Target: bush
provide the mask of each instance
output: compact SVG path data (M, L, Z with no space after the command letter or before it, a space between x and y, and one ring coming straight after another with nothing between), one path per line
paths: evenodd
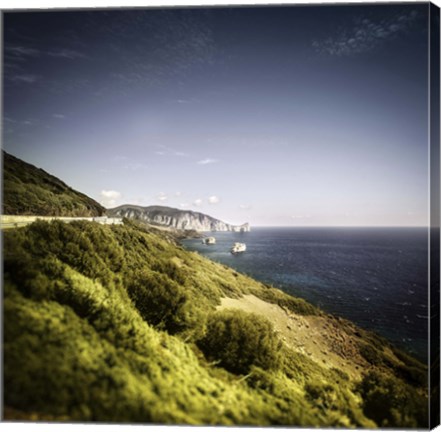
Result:
M361 342L358 346L360 354L364 357L366 361L373 365L379 366L383 364L383 357L384 357L381 352L379 352L376 348L371 345L367 343Z
M337 392L334 386L328 383L322 383L310 382L305 385L305 391L307 399L311 401L315 406L322 408L326 410L335 410L339 409L337 402Z
M278 289L271 287L267 286L267 289L263 290L258 290L252 289L251 292L255 295L261 299L270 303L276 304L283 308L287 309L292 312L301 315L320 315L320 309L319 309L306 301L300 298L296 298L289 295Z
M341 427L350 427L355 426L373 429L376 425L371 421L365 418L357 400L347 386L336 383L319 380L315 378L308 382L304 387L306 399L323 414L329 416L332 426Z
M236 310L225 310L211 315L207 321L207 328L205 337L198 344L208 358L219 361L221 366L233 373L245 374L250 371L251 365L266 369L278 368L280 359L279 354L281 343L275 334L271 323L259 315Z
M163 274L150 271L140 271L134 275L132 279L127 286L127 292L145 321L157 327L164 329L173 334L178 332L186 327L185 316L185 305L187 301L187 296L183 289L176 283Z
M184 271L179 268L176 264L169 260L163 259L158 261L152 265L152 270L162 273L166 275L171 279L177 283L181 285L185 285L186 281L186 276Z
M428 423L428 417L427 396L423 394L419 394L410 386L397 378L375 371L370 371L363 379L357 388L363 399L363 410L366 416L372 419L381 427L408 428L420 428L427 427Z
M394 347L392 349L395 355L403 364L388 362L388 366L394 370L394 371L399 377L413 385L421 387L427 387L428 381L427 366L423 364L409 355L402 351Z

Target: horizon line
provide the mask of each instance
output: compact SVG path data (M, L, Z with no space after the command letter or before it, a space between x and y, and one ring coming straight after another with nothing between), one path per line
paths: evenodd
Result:
M434 228L440 228L439 226L415 225L254 225L250 224L250 227L261 228L427 228L425 229Z

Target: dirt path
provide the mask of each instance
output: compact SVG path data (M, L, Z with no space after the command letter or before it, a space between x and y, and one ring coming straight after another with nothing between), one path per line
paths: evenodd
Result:
M306 355L322 366L328 368L337 368L345 372L353 379L360 379L362 371L369 366L360 355L355 343L353 336L349 336L339 325L338 319L330 316L302 316L286 310L277 305L268 303L252 295L247 295L239 299L223 298L218 309L234 308L263 315L273 324L282 341L291 348Z

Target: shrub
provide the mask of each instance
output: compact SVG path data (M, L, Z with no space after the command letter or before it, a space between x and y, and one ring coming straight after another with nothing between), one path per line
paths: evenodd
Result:
M208 319L206 333L203 339L199 341L199 346L208 358L219 361L221 366L233 373L244 374L250 371L251 366L256 366L265 369L272 369L279 366L279 351L281 347L281 343L275 334L271 323L259 315L236 310L226 310L212 314Z
M328 383L324 383L310 382L305 385L305 391L307 399L311 401L314 405L327 410L336 410L340 407L337 406L337 392L334 386Z
M135 274L127 285L127 292L145 321L157 327L162 328L173 334L178 332L186 327L185 316L185 305L187 301L187 296L183 289L176 283L163 274L150 271L140 271Z
M399 377L413 385L421 387L427 387L428 381L427 366L423 364L409 355L402 351L394 347L392 347L393 352L397 358L404 364L399 364L391 362L388 362L388 366L392 368Z
M373 365L379 366L383 364L383 355L374 347L368 343L367 343L362 342L358 344L358 346L360 354L364 357L366 361Z
M357 400L347 386L331 382L327 382L314 378L305 385L305 396L307 400L323 414L329 416L332 425L339 427L351 427L354 425L371 429L376 426L373 422L365 418Z
M258 297L267 302L279 305L281 307L287 309L292 312L301 315L320 315L320 309L319 309L306 301L300 298L291 297L291 296L275 288L266 286L267 289L263 290L258 290L252 289L251 292Z
M184 285L186 282L186 276L184 271L179 268L176 264L169 260L163 259L164 260L159 260L154 264L152 266L152 270L162 273L166 275L171 279L181 285Z
M319 315L319 310L315 307L306 301L300 298L296 298L287 296L284 298L278 301L279 306L284 307L295 313L302 315Z
M394 377L376 371L372 371L365 375L365 376L357 388L363 399L363 410L366 416L372 419L381 427L410 428L421 427L427 427L428 421L427 396L417 393L414 388Z
M272 394L275 392L276 387L276 383L274 379L274 375L273 374L258 367L252 366L251 371L252 372L248 378L247 381L248 386L254 389L262 390Z

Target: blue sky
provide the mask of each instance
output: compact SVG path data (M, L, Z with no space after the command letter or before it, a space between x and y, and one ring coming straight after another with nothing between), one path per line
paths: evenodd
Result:
M162 205L200 211L234 224L248 221L253 225L341 225L346 226L427 225L428 192L427 103L427 18L428 4L404 4L187 9L154 9L16 13L4 14L4 123L3 149L48 171L110 208L119 204Z

